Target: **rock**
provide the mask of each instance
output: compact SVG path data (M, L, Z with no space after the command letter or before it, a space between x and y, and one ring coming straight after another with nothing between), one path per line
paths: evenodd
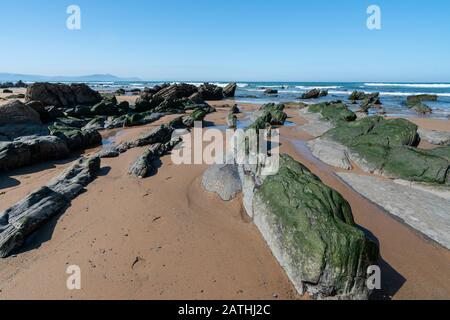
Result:
M434 145L450 146L450 131L439 131L429 130L421 128L418 128L418 133L421 139L425 140Z
M0 214L0 257L4 258L23 245L27 237L49 220L59 214L70 205L71 201L82 192L83 188L91 182L95 177L100 168L100 160L97 156L93 158L82 158L49 184L32 193L24 199L11 207Z
M307 144L312 153L315 157L319 159L323 162L329 165L347 170L351 170L352 166L350 162L348 148L339 143L326 139L319 138L308 142Z
M448 147L425 150L415 148L419 142L416 125L404 119L391 119L387 120L381 117L368 117L357 121L346 123L341 123L335 128L327 132L323 137L336 141L348 147L351 151L350 158L365 171L378 173L390 177L413 181L445 185L450 185L450 148Z
M31 136L20 138L10 142L0 142L0 171L4 171L23 167L47 161L63 159L69 156L69 149L64 141L54 136L41 136L39 137Z
M71 127L58 124L55 124L49 127L51 134L57 137L66 142L67 146L71 151L75 151L97 146L102 144L102 138L98 131L94 130L82 130L78 128Z
M228 164L217 164L209 167L206 171L203 176L202 185L207 191L217 193L223 201L229 201L235 198L238 193L242 191L242 185L239 174L238 169L236 165Z
M0 126L0 135L7 138L6 141L14 140L21 137L30 136L46 136L50 134L47 126L36 124L12 124L10 125L4 125Z
M198 92L197 92L193 94L189 97L189 100L193 102L195 104L201 104L205 103L204 98L203 100L202 95Z
M208 113L208 112L203 109L200 108L196 109L189 115L180 117L174 120L170 123L171 126L177 129L193 128L195 124L195 122L199 122L204 120L204 119Z
M365 92L358 91L354 91L349 97L350 102L351 101L356 101L363 100L367 97L366 96Z
M272 89L267 89L263 92L266 94L271 95L278 94L278 90Z
M411 106L410 105L410 109L421 115L430 114L432 113L432 109L428 106L423 103L420 102L420 103L415 104Z
M3 93L8 94L12 94L13 92L13 91L9 89L5 89L4 88Z
M219 100L223 99L224 96L223 89L220 87L212 84L206 83L199 87L198 92L202 99L205 100Z
M233 98L235 97L235 93L237 88L237 84L235 83L229 83L223 90L223 96L226 98Z
M188 84L174 84L169 86L162 89L155 94L156 97L160 97L164 99L179 99L191 97L190 96L195 93L198 92L198 88L196 86Z
M47 116L49 121L64 117L65 116L63 111L62 110L62 109L52 106L47 106L46 108L45 106L46 115Z
M117 115L120 113L116 103L112 102L114 101L103 100L103 101L97 104L90 109L90 113L94 114L95 115L105 115L103 116Z
M153 145L146 151L131 165L129 170L129 174L135 176L139 178L145 178L149 176L155 169L152 164L153 161L165 155L173 149L181 140L176 140L163 143L157 143Z
M375 107L379 108L380 107L377 107L381 105L381 101L379 97L379 93L374 93L370 94L364 94L364 98L362 100L359 111L360 112L368 113L369 109Z
M324 120L319 113L309 112L308 108L304 108L299 111L301 117L307 120L309 122L299 128L304 131L310 135L314 137L319 137L334 127L333 123L329 121Z
M26 88L29 86L26 84L21 80L20 80L13 86L16 88Z
M450 250L450 217L448 214L448 208L450 208L450 200L439 196L425 187L418 189L409 185L401 185L398 183L390 180L368 176L363 176L351 173L338 173L339 177L359 193L386 210L414 229L419 231L427 237L439 243Z
M229 128L233 128L233 129L237 128L237 122L238 120L236 115L230 112L227 116L227 124Z
M308 91L301 96L301 99L315 99L320 97L321 95L321 91L318 89L313 89Z
M356 114L351 111L344 103L337 101L333 102L327 102L316 104L309 106L308 110L309 112L320 113L325 120L336 122L341 121L353 121L357 118Z
M237 104L236 104L231 108L230 112L234 114L239 114L240 112L240 110Z
M6 99L10 100L17 99L24 99L25 97L25 95L23 94L14 94L16 95L12 95L6 96Z
M244 205L247 212L259 229L274 255L299 293L307 293L317 299L367 299L370 293L366 285L368 267L377 263L379 258L379 251L377 245L366 237L363 231L358 228L354 221L350 206L340 194L325 185L305 167L286 155L281 155L279 169L276 174L263 177L252 171L240 167L241 182L243 180Z
M122 88L121 88L117 90L116 90L115 94L120 95L124 95L126 94L126 90Z
M93 90L85 84L73 84L69 85L63 84L41 83L37 82L28 87L26 93L26 101L40 101L47 105L65 108L74 107L78 105L94 105L102 101L102 97L98 92Z
M39 113L30 107L17 100L6 104L0 107L0 125L21 124L42 124Z
M105 129L105 127L106 117L98 116L97 116L86 124L82 129L83 131L92 130L101 130Z
M271 125L284 125L285 122L287 118L287 114L282 111L286 108L284 104L278 104L270 103L262 106L260 110L270 113L270 118L271 118L269 122Z
M420 95L416 95L408 96L406 102L407 106L412 107L415 105L419 104L424 101L437 101L438 97L437 95L431 94L422 94Z
M158 120L167 114L159 113L146 112L144 113L130 114L125 116L125 120L123 126L128 127L138 126L142 125L149 124Z

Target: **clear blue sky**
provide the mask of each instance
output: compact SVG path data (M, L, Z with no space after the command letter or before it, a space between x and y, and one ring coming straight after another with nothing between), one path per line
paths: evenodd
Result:
M135 76L148 80L209 80L284 81L450 81L450 1L446 0L314 0L225 0L128 0L30 0L12 1L0 0L2 45L0 52L0 72L54 75L78 75L98 73L109 73L121 76ZM66 8L72 4L80 5L82 17L82 30L72 32L66 28ZM382 30L372 32L366 28L367 8L370 4L380 5L382 12Z

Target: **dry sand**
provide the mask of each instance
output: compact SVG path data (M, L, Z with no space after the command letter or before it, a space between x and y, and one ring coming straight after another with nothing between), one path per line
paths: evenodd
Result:
M170 156L163 157L157 175L140 181L127 175L128 167L144 149L138 147L114 159L104 159L102 173L59 219L55 219L31 238L20 254L0 261L0 299L24 298L39 299L245 299L300 299L255 227L246 217L240 199L224 203L216 195L205 192L200 186L201 176L207 166L172 165ZM335 169L325 165L313 158L302 143L310 138L295 127L282 127L282 152L288 153L308 167L328 185L336 189L350 202L357 223L373 235L380 244L382 256L383 286L385 293L397 299L450 299L450 252L427 240L352 190L334 175ZM1 177L0 210L6 208L62 171L71 162L59 162L16 171ZM70 291L66 289L67 265L80 265L82 273L82 291ZM133 139L157 124L169 121L167 117L152 125L125 130L118 138L118 142ZM207 120L218 125L225 124L226 109L219 107L225 104L233 105L233 101L213 102L219 112L209 115ZM305 122L295 109L289 109L290 120L300 124ZM254 110L257 106L247 104L239 106L244 111ZM426 120L445 127L439 120Z

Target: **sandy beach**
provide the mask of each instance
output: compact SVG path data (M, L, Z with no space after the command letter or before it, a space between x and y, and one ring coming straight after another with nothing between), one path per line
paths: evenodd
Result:
M87 187L87 191L74 200L66 211L32 236L19 254L0 260L0 299L274 299L309 299L298 295L257 229L245 214L240 197L228 202L221 201L217 195L206 192L201 186L201 179L207 165L173 165L170 156L163 157L156 176L140 180L127 175L128 167L146 148L135 148L115 159L102 159L101 175ZM350 204L357 224L379 243L382 259L383 289L375 298L412 299L447 299L450 295L450 251L429 240L353 190L334 174L340 170L326 165L313 157L304 145L311 137L299 130L297 126L308 122L300 116L296 107L290 106L286 111L290 121L297 125L281 128L281 150L306 166L326 184L341 193ZM4 210L60 173L71 164L70 160L35 165L1 175L0 210ZM174 116L167 116L149 125L124 130L116 136L115 143L132 140L158 125L169 122ZM82 273L82 291L69 291L66 287L66 268L70 265L80 265ZM228 109L221 106L235 104L233 100L208 102L218 110L206 117L207 122L225 126ZM449 121L433 119L407 118L421 127L450 131ZM260 107L253 104L238 104L242 111L251 112ZM96 153L96 148L85 151L86 155ZM118 97L133 102L135 97ZM352 172L363 173L356 166ZM112 133L103 132L104 139Z

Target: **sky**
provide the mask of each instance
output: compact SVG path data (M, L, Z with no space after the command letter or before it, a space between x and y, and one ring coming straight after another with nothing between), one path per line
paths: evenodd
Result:
M69 76L105 73L126 77L138 77L144 80L215 81L369 81L450 82L450 1L446 0L314 0L138 0L28 0L14 1L0 0L2 45L0 52L0 72ZM78 5L81 10L81 30L70 30L66 27L67 9L71 5ZM374 4L381 8L381 30L367 29L367 7Z

